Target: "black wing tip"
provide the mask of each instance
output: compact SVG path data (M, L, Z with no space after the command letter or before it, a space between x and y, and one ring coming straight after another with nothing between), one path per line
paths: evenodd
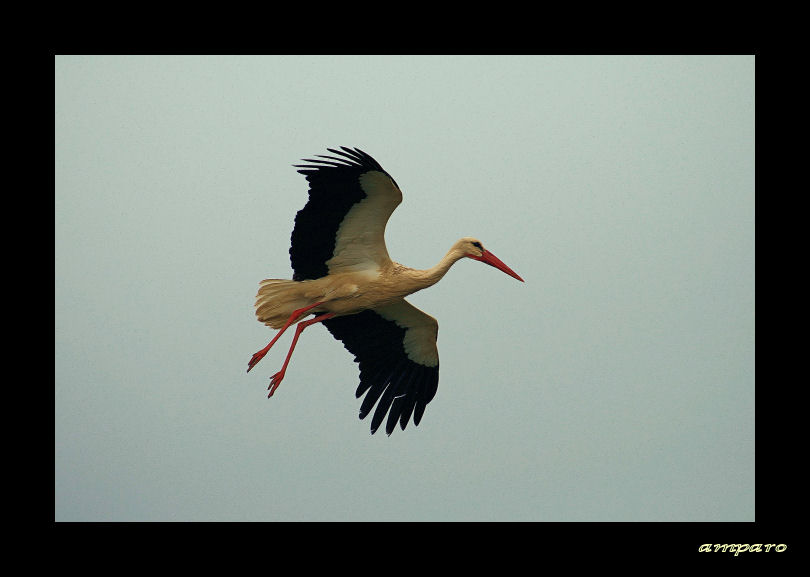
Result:
M386 435L390 437L396 428L397 423L399 423L400 429L404 431L411 419L403 419L399 413L391 413L385 428ZM418 419L415 414L412 422L414 427L418 427L422 414L424 411L424 405L422 405L422 412L420 412ZM370 434L373 435L379 430L381 423L377 424L372 423L370 430ZM362 420L366 417L363 415L359 417Z
M358 417L362 420L374 410L370 429L373 436L385 420L385 433L390 436L398 423L401 430L405 430L411 420L414 427L419 426L427 406L434 398L438 388L438 367L427 367L418 364L416 370L411 369L408 373L400 376L400 380L383 384L378 382L369 388ZM403 375L407 384L400 382Z
M339 156L318 155L314 155L319 158L305 158L301 161L311 164L294 164L291 166L301 169L296 172L306 175L318 172L320 170L354 168L363 168L385 172L379 163L370 155L357 147L352 148L340 145L340 149L326 147L326 150L333 154Z
M396 423L392 426L386 425L385 430L386 436L390 437L396 428ZM370 434L373 435L379 430L379 425L376 427L372 425L370 428ZM401 429L405 431L405 425L401 425Z

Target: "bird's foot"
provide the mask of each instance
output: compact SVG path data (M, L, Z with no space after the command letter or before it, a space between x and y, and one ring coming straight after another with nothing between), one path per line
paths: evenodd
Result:
M254 353L249 363L247 371L248 373L266 354L268 349L263 349L255 353Z
M269 391L268 398L272 397L275 391L278 387L283 379L285 375L285 369L277 373L271 377L270 384L268 388Z

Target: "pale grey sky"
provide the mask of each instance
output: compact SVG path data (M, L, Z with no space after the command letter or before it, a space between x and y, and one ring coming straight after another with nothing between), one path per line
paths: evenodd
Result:
M754 56L120 57L58 56L55 60L55 511L56 521L252 520L754 521ZM287 335L249 375L246 362L275 334L255 320L252 307L259 280L291 276L288 253L293 218L308 198L306 181L290 165L339 145L358 147L375 157L403 189L404 201L390 220L386 239L392 259L417 268L431 267L461 236L475 236L526 280L525 284L471 260L460 261L439 284L408 299L439 320L440 388L419 426L371 436L354 394L359 374L350 354L320 326L302 335L284 381L272 399L265 398L269 377L280 368L292 335Z

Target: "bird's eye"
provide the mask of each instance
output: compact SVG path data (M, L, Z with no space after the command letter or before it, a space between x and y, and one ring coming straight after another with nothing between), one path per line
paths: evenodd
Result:
M474 247L476 247L481 250L483 250L481 243L476 241L472 243Z

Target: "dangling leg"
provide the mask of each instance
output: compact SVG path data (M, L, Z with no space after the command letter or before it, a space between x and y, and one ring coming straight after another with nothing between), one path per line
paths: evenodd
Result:
M253 355L249 363L247 371L248 372L263 358L278 339L286 330L290 326L303 314L309 310L323 304L323 302L318 302L309 306L296 310L290 315L289 319L267 346Z
M271 397L280 384L285 375L285 373L298 339L301 333L306 327L318 322L325 320L334 316L334 313L326 313L309 320L303 321L297 325L295 334L292 341L290 348L282 368L279 372L272 376L270 384L268 398Z

